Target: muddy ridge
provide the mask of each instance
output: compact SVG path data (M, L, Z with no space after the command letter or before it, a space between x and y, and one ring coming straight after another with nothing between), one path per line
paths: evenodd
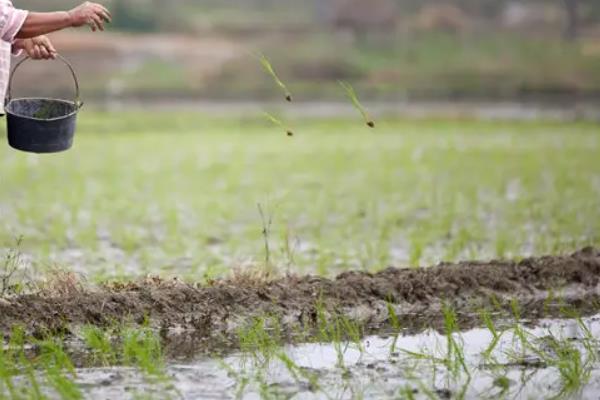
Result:
M410 269L390 268L375 274L360 272L346 272L333 279L310 276L290 276L269 282L223 280L204 286L154 279L127 284L106 285L100 288L80 290L75 293L50 295L46 294L28 295L0 300L0 329L5 336L16 324L22 325L32 334L50 331L68 333L81 324L111 326L119 322L141 323L146 319L163 332L191 332L198 338L231 333L254 316L268 316L279 318L282 328L290 330L315 323L318 307L324 309L327 315L342 314L364 324L365 328L375 330L386 326L388 319L388 302L392 304L404 327L416 329L440 324L442 303L451 304L457 311L462 323L469 324L474 312L483 307L507 308L512 298L518 301L524 316L537 317L544 313L558 312L565 305L576 307L583 314L598 312L600 308L600 249L586 248L571 255L530 258L519 261L464 262L457 264L442 264L432 268Z

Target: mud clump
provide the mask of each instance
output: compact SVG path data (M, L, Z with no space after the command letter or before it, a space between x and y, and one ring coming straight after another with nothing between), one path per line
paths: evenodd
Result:
M441 306L445 303L454 306L463 325L476 324L474 313L484 307L508 307L513 298L518 301L524 317L538 317L566 305L577 307L583 315L600 311L600 250L587 248L571 255L530 258L519 261L466 262L419 269L387 269L378 273L346 272L333 279L311 276L289 276L269 282L235 282L231 280L217 281L208 286L189 284L177 280L167 281L155 278L124 284L108 284L96 289L61 295L35 294L0 300L0 329L6 336L15 325L21 325L33 334L41 332L72 332L73 327L83 324L111 326L118 322L143 323L147 318L156 329L192 332L196 338L228 334L253 317L268 315L279 319L283 328L291 331L299 326L315 324L319 308L331 315L342 314L360 322L368 329L376 330L386 326L388 319L388 304L392 305L405 328L417 330L431 326L440 326L442 321Z

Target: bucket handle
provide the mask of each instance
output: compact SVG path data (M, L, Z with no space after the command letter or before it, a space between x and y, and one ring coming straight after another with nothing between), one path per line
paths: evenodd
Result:
M69 69L72 75L75 85L76 92L75 97L74 103L79 110L83 106L83 102L80 101L80 88L78 79L74 69L67 59L61 55L57 53L57 58L61 60ZM26 61L30 59L30 57L26 56L17 63L14 67L11 72L5 101L6 106L12 99L12 86L15 73L20 66Z

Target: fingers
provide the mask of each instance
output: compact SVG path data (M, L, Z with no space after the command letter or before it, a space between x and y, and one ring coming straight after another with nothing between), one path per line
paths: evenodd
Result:
M53 59L55 58L55 54L51 53L44 45L37 44L33 46L33 51L31 52L34 54L30 57L36 60L46 60Z
M46 36L42 36L27 40L29 41L25 44L24 49L29 57L35 60L44 60L55 59L58 53L50 41Z
M99 31L104 31L104 23L103 18L96 14L94 14L90 16L90 22L89 22L92 29L92 31L101 30Z
M112 21L112 16L107 12L103 10L100 10L98 13L101 17L103 21L107 23L111 23Z
M51 57L50 53L44 45L40 45L39 48L40 55L42 59L50 59Z
M24 48L24 49L28 57L35 60L35 56L33 46L28 46Z
M105 31L105 23L109 23L112 22L112 16L110 12L107 8L100 4L88 2L85 2L71 11L74 21L72 25L77 27L78 26L88 25L92 31Z
M109 23L112 22L112 15L109 10L105 7L99 4L97 6L97 14L99 14L105 22Z
M41 52L41 48L39 45L35 44L32 49L33 56L31 57L35 60L40 60L42 57Z
M44 36L40 38L42 49L45 50L48 55L49 56L45 59L55 59L56 57L57 52L53 45L49 39L48 37Z

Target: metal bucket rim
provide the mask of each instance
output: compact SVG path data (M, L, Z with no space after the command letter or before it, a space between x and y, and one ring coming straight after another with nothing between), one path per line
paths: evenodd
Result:
M23 97L21 98L17 98L11 99L5 107L6 114L13 116L30 120L39 121L45 121L49 122L52 121L56 121L66 119L75 116L79 113L80 108L76 102L68 100L63 99L59 99L39 97ZM74 111L68 114L61 116L49 119L36 118L32 116L27 116L15 113L10 110L10 105L14 102L23 100L42 100L59 102L68 104L74 106Z

